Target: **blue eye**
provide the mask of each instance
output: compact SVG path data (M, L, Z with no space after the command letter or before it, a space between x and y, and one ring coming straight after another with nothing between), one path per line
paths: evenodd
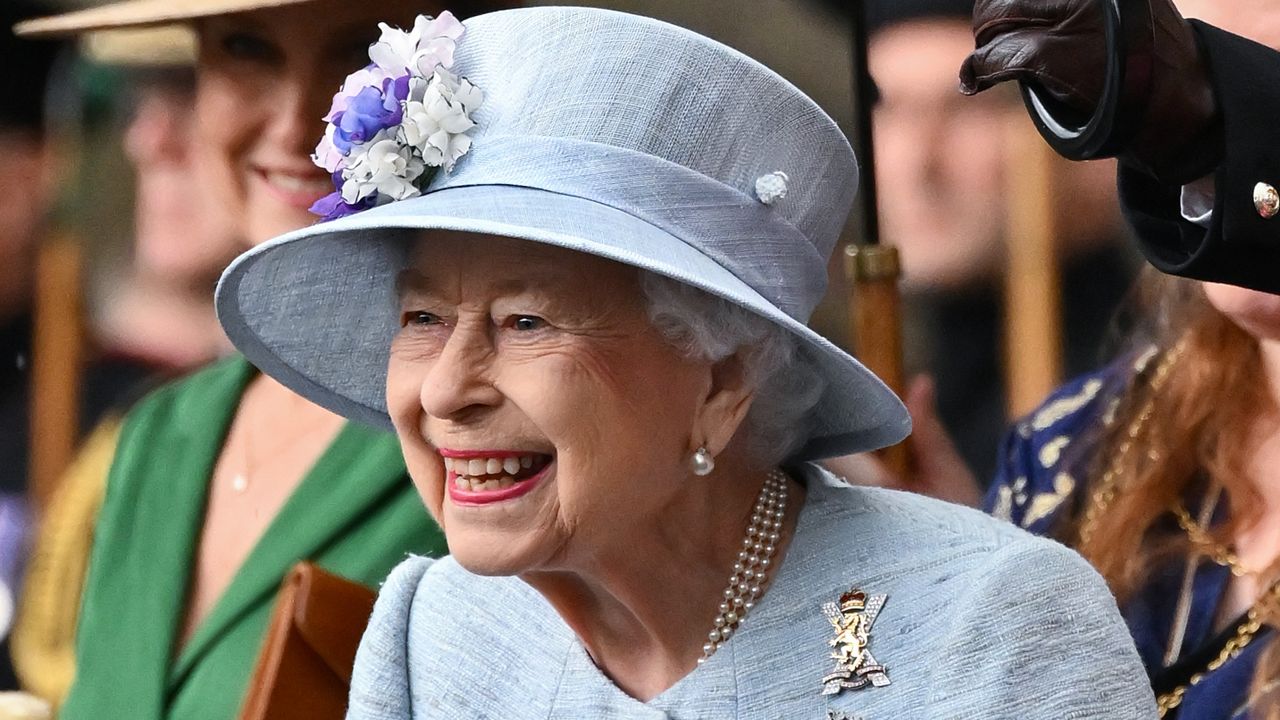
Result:
M423 311L410 311L402 313L400 323L401 327L406 327L410 325L419 325L417 326L439 324L441 321L438 315Z
M511 327L515 330L523 332L531 331L540 329L546 326L546 321L536 316L515 316L511 322Z

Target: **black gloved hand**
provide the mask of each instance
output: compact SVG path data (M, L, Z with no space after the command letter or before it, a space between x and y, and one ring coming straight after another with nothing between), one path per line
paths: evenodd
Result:
M1107 64L1107 48L1101 0L977 0L973 20L976 49L960 68L961 91L973 95L1001 82L1012 80L1034 85L1054 100L1086 117L1094 112L1100 98ZM1120 157L1166 182L1185 183L1210 172L1220 161L1222 154L1217 104L1195 33L1169 0L1148 0L1155 30L1149 95L1137 130Z

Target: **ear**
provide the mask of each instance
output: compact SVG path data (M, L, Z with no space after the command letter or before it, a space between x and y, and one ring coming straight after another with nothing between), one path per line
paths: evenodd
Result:
M752 404L757 387L748 381L742 349L712 366L710 382L706 396L698 409L694 424L693 450L703 445L713 456L718 455L726 448L740 427Z

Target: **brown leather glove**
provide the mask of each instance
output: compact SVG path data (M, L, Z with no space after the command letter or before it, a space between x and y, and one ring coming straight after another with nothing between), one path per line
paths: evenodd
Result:
M1101 95L1108 54L1101 0L976 0L973 21L976 49L963 63L960 70L961 91L970 96L1009 79L1039 87L1049 97L1086 118L1094 111ZM1195 33L1169 0L1149 0L1151 17L1155 29L1149 94L1136 133L1123 149L1121 158L1166 181L1184 183L1208 173L1220 162L1222 154L1217 105Z

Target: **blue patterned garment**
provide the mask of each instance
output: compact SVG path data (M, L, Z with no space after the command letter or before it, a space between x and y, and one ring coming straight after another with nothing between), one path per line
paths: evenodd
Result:
M1061 537L1072 519L1088 502L1090 489L1086 484L1103 433L1135 372L1146 372L1154 354L1150 352L1071 381L1054 392L1041 407L1014 425L1002 443L997 473L984 505L989 512L1036 534ZM1181 560L1154 570L1147 585L1121 609L1158 695L1184 683L1190 673L1199 672L1217 655L1224 636L1214 630L1214 619L1231 577L1228 569L1206 560ZM1250 717L1244 707L1257 660L1274 633L1264 629L1241 654L1187 689L1181 708L1166 715L1166 720L1238 720ZM1229 636L1236 628L1234 623L1224 632ZM1178 528L1170 515L1170 531Z

